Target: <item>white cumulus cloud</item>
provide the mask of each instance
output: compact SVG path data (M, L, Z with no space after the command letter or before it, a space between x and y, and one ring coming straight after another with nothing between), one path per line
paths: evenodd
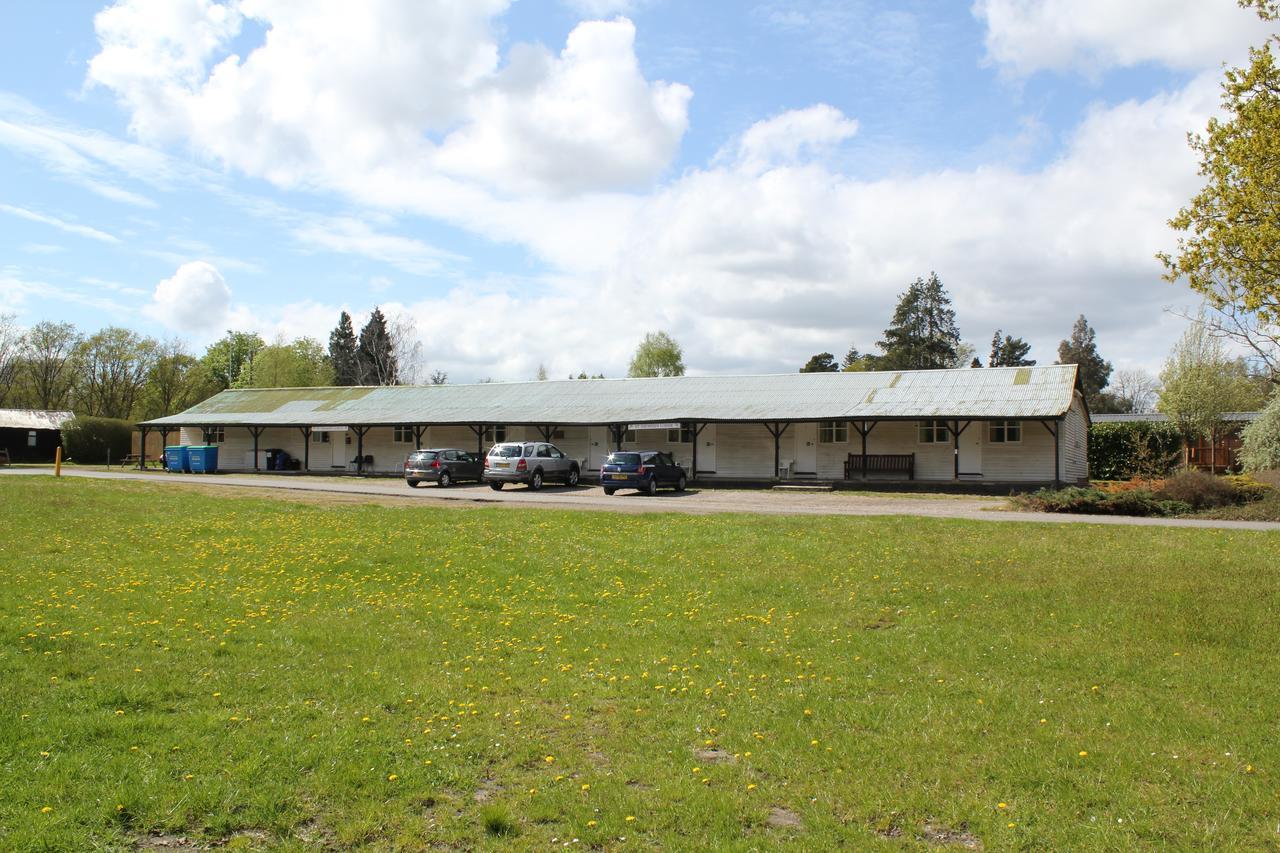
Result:
M159 282L152 295L152 300L144 309L148 315L162 324L175 330L204 336L213 335L225 328L232 311L231 307L232 291L216 267L205 261L192 261L181 265L172 276Z
M1234 0L1031 0L976 0L972 12L987 24L985 43L989 59L1017 74L1025 75L1041 70L1074 70L1093 76L1108 69L1152 62L1180 69L1199 70L1242 59L1244 45L1261 43L1268 31L1252 11L1240 9Z

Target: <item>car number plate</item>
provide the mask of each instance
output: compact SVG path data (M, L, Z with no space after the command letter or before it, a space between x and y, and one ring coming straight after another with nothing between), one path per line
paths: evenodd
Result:
M508 462L495 462L494 465L495 468L508 468L511 464Z
M621 473L616 473L614 474L610 474L608 478L618 480L623 480L628 479L629 475Z

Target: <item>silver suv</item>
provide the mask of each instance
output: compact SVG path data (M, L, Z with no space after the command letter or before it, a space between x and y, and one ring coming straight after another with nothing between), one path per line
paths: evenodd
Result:
M546 479L561 480L567 485L574 486L578 484L580 475L579 464L553 445L545 442L505 442L493 445L489 450L484 463L483 479L493 490L500 490L505 483L526 483L531 490L539 490Z

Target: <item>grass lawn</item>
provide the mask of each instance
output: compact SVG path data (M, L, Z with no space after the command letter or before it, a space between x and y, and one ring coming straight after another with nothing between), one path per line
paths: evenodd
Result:
M1252 532L887 518L634 515L538 510L316 505L165 489L157 484L14 477L0 479L0 849L87 849L187 838L233 848L595 846L612 849L789 847L807 850L969 841L995 848L1273 848L1280 819L1280 631L1280 535Z

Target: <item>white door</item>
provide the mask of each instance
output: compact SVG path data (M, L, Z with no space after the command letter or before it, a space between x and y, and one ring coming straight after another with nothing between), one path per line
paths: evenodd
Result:
M704 474L716 474L716 424L705 424L700 434L694 439L697 443L697 471ZM691 452L690 459L691 465L693 456Z
M961 477L982 477L982 439L985 426L984 422L972 421L959 437L959 473Z
M793 474L799 476L816 476L817 470L817 436L818 424L812 423L794 423L791 428L794 432L794 455Z
M592 471L599 471L601 465L612 449L610 430L606 427L592 426L587 429L588 443L588 459L587 470Z

